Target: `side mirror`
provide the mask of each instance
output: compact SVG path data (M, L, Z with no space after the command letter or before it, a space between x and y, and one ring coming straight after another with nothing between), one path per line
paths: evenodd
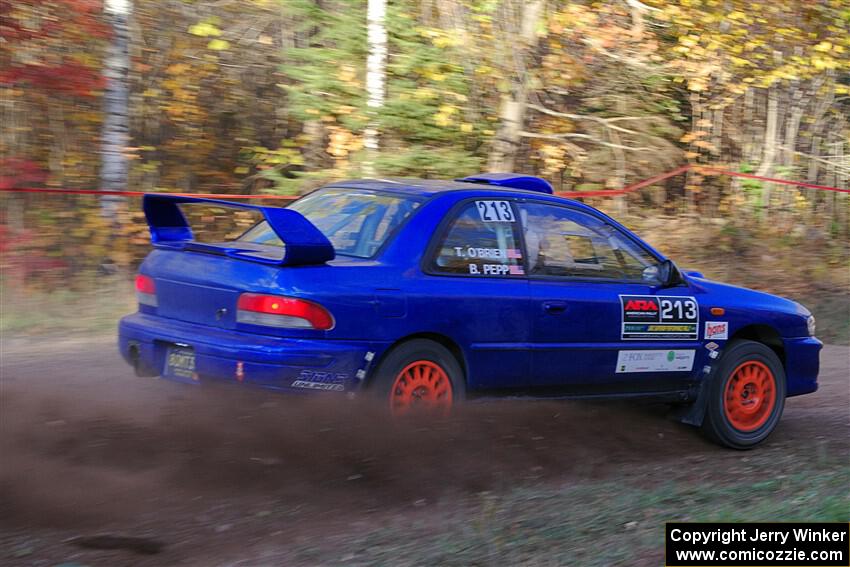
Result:
M672 261L666 258L658 267L658 279L661 283L661 287L673 287L683 282L682 276L678 269Z

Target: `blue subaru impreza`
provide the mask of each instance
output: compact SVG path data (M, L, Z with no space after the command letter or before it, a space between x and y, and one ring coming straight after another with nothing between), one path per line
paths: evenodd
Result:
M802 305L783 298L706 280L701 274L682 270L623 226L592 207L553 195L551 186L542 179L512 174L486 174L450 181L410 180L361 180L333 183L282 208L164 195L147 195L143 202L154 248L142 264L136 281L139 311L120 320L120 352L138 373L191 383L221 379L290 392L318 390L372 396L396 415L420 408L444 411L464 399L504 396L553 397L652 397L678 403L683 421L701 426L713 439L733 448L748 448L767 438L779 420L787 397L816 391L821 342L814 337L814 318ZM195 205L247 210L259 215L257 223L233 240L210 242L196 239L184 212Z

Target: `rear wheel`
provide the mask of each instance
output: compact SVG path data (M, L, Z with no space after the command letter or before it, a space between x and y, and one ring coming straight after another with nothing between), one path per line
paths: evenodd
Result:
M752 341L735 341L728 346L715 376L709 387L709 399L703 429L710 437L722 444L735 449L748 449L761 442L768 437L778 423L784 407L786 389L784 369L777 355L766 345Z
M391 351L378 368L372 390L379 402L387 407L394 417L417 413L447 414L453 405L462 400L464 391L463 373L456 359L445 347L431 340L417 339L402 344Z

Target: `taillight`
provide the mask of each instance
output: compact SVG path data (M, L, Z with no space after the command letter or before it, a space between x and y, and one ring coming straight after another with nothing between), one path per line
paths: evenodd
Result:
M155 307L157 306L156 290L155 281L149 276L140 274L136 276L135 284L137 299L140 304Z
M244 293L238 299L237 322L271 327L328 330L334 327L334 321L332 315L323 307L316 303L302 299L262 294Z

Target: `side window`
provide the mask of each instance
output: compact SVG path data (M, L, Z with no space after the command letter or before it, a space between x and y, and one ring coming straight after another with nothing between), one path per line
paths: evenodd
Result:
M443 273L493 277L524 276L524 271L518 231L519 223L510 201L483 199L470 202L464 205L441 240L435 254L432 264L434 271Z
M520 206L520 215L524 232L530 274L597 279L610 279L634 281L654 281L657 270L646 270L659 263L652 255L616 228L593 216L573 209L545 204L525 203Z

